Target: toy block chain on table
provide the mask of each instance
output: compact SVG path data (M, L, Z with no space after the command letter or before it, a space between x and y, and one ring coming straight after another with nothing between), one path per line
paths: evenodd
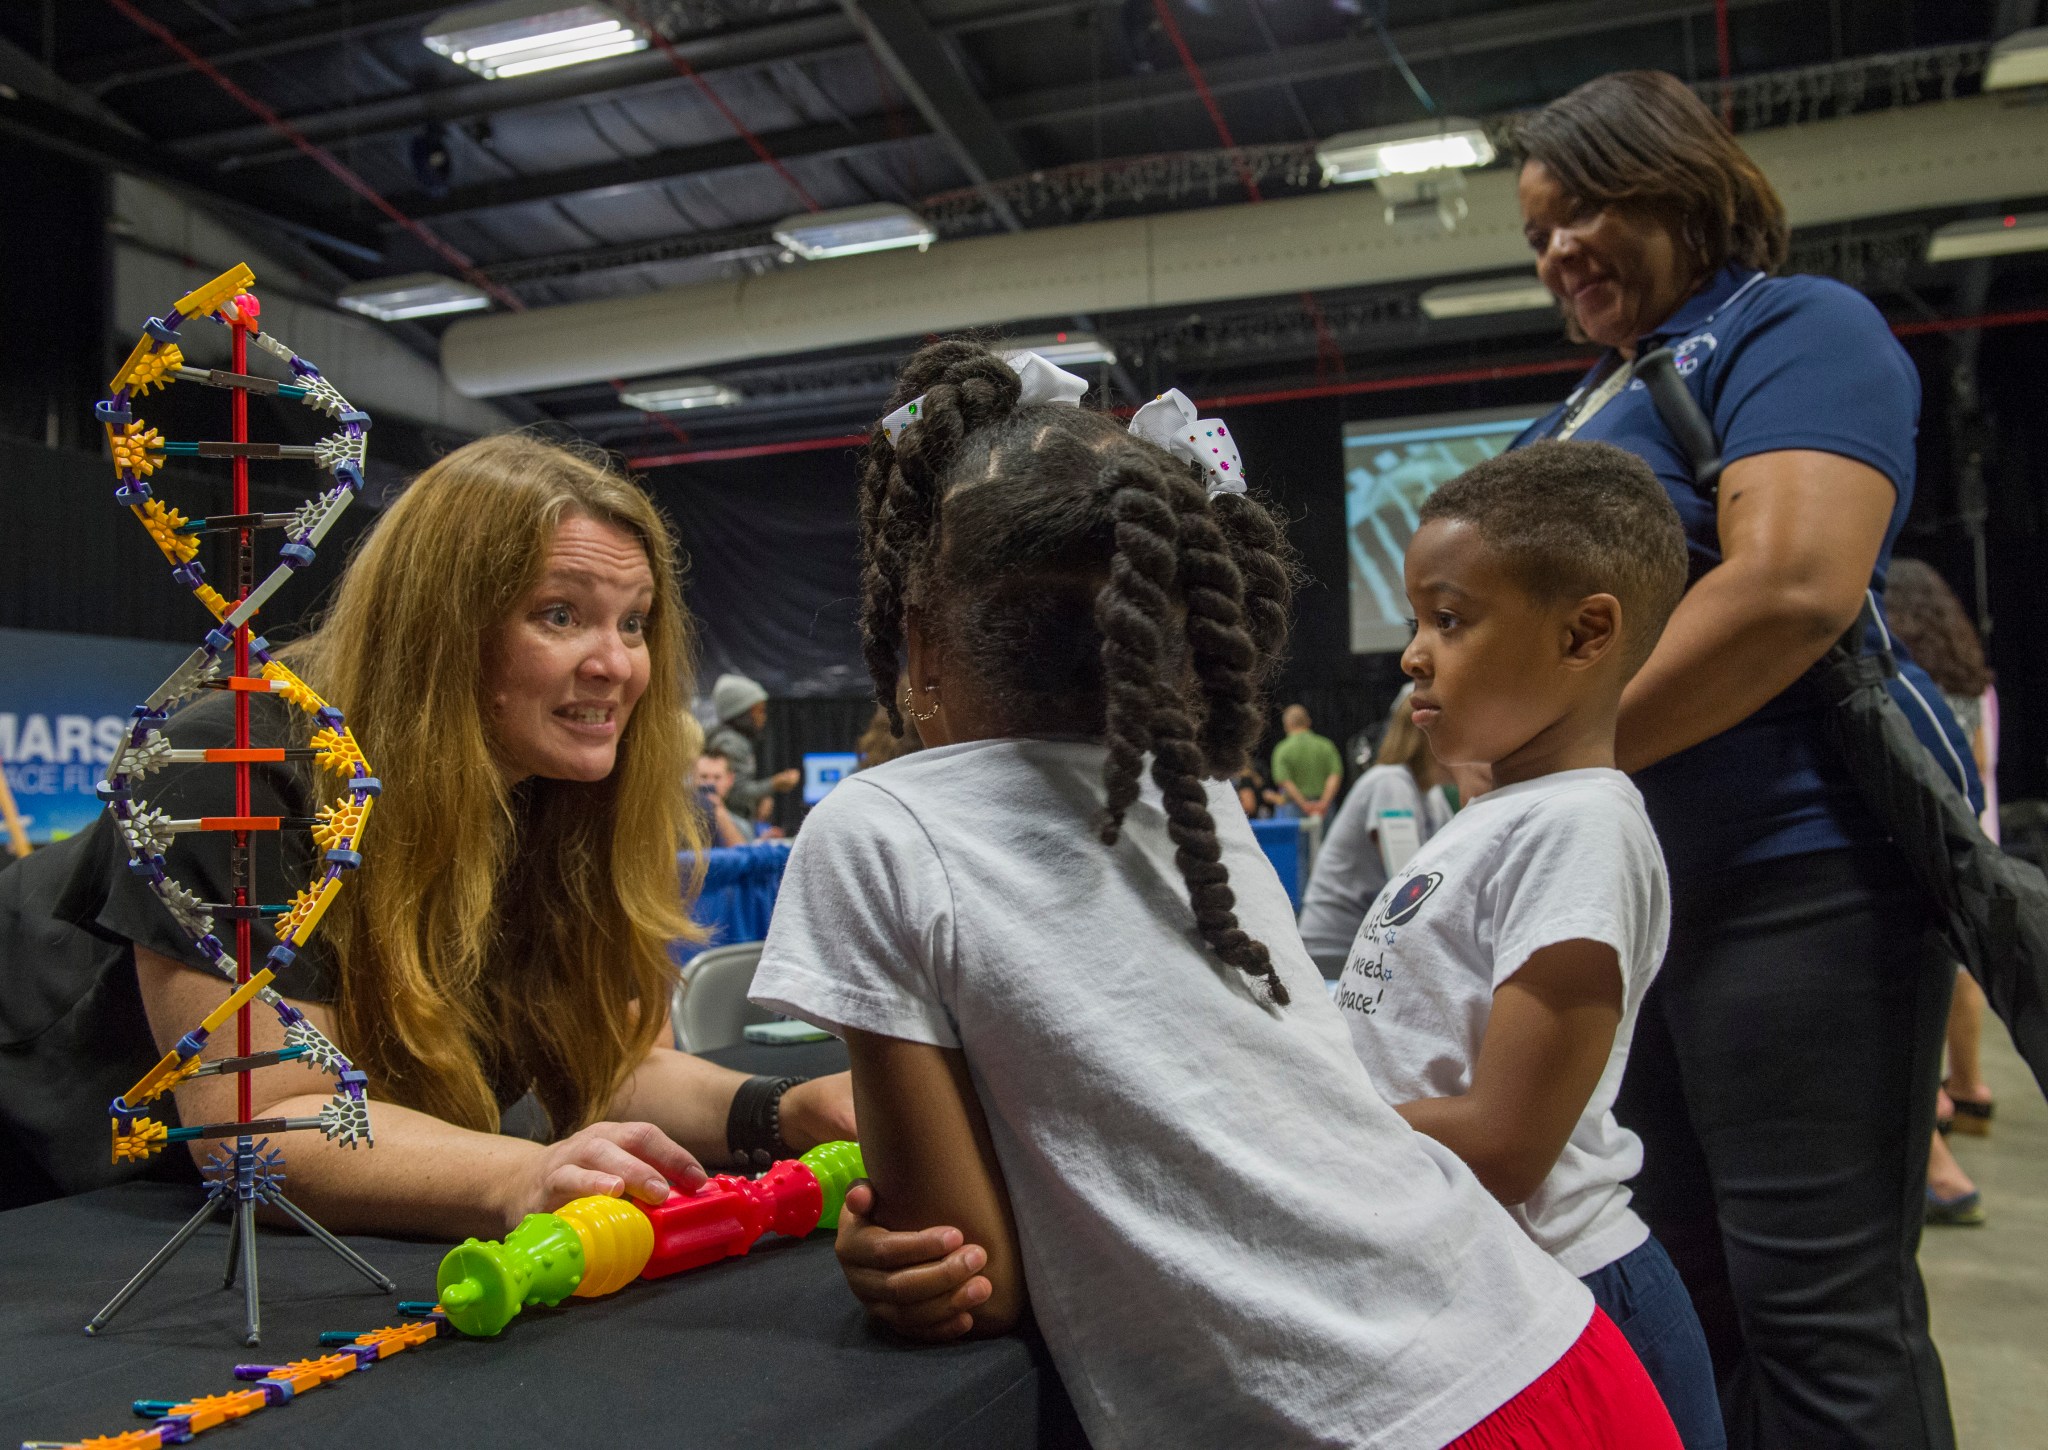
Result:
M467 1240L446 1255L437 1273L438 1302L400 1303L399 1312L419 1316L413 1323L366 1332L332 1331L320 1335L321 1346L335 1352L283 1365L236 1365L233 1374L252 1388L182 1401L136 1400L134 1413L154 1421L150 1428L83 1440L22 1442L22 1450L152 1450L186 1442L205 1430L272 1408L439 1336L497 1336L526 1305L556 1306L566 1297L596 1297L614 1293L636 1278L654 1280L748 1253L767 1231L798 1239L818 1229L836 1229L847 1189L866 1173L858 1144L835 1141L776 1164L758 1179L717 1174L692 1195L674 1191L657 1206L601 1196L573 1200L552 1213L530 1214L502 1241Z
M98 788L129 853L129 870L147 884L204 960L236 989L110 1107L113 1160L144 1160L174 1143L225 1138L205 1170L208 1198L193 1218L86 1327L93 1334L224 1204L232 1217L227 1282L233 1283L239 1246L247 1306L246 1341L256 1344L260 1330L253 1209L264 1202L289 1214L383 1289L392 1284L283 1197L282 1156L254 1135L312 1129L347 1147L372 1142L364 1074L270 984L306 943L361 858L363 834L382 788L339 711L274 655L250 624L285 583L315 560L317 547L362 488L370 418L285 343L259 329L253 272L240 265L178 299L162 318L151 318L94 413L104 428L117 477L116 499L133 513L170 564L172 581L191 592L214 621L198 648L135 711ZM178 382L195 382L230 392L232 437L222 442L168 442L136 415L136 400ZM315 877L286 904L253 900L252 832L308 829L323 854ZM251 765L301 760L342 781L343 793L310 818L263 815L250 811ZM233 513L194 520L157 496L150 479L169 455L231 460ZM171 767L232 767L235 813L175 819L136 793L149 776ZM298 1063L333 1078L334 1095L315 1117L256 1119L248 1073L282 1063ZM164 856L174 838L191 831L232 834L232 902L208 902L168 873ZM170 1129L147 1111L162 1095L197 1077L236 1075L238 1110L235 1121ZM289 513L250 513L247 468L250 459L313 461L330 476L304 504ZM227 690L234 700L235 733L232 747L176 749L164 731L171 712L204 690ZM251 392L296 401L340 425L312 445L251 442L246 401ZM261 747L252 743L249 698L254 694L275 695L310 719L308 744ZM231 369L198 369L185 364L182 327L201 320L230 330ZM198 559L200 534L234 535L235 600L212 585ZM286 1039L282 1050L252 1052L250 1014L259 1005L276 1016ZM253 536L265 528L283 530L277 564L256 583ZM252 970L252 926L272 918L277 941L260 970ZM203 1050L230 1018L236 1026L236 1056L203 1063ZM284 382L249 372L249 344L281 362L291 376ZM215 932L217 922L233 925L233 950Z

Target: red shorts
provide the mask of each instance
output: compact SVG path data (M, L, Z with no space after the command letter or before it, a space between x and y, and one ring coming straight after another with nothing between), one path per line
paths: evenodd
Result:
M1566 1355L1517 1395L1455 1441L1445 1450L1681 1450L1681 1441L1659 1395L1629 1344L1610 1319L1597 1306L1587 1327Z

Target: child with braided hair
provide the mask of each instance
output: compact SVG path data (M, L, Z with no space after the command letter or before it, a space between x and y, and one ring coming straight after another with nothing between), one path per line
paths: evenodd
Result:
M1228 784L1258 736L1261 683L1284 644L1293 573L1281 529L1244 487L1228 431L1171 393L1124 426L1076 406L1086 384L1025 353L1014 360L957 340L929 345L909 362L862 470L863 628L879 704L914 719L927 748L853 776L811 815L792 855L753 989L756 1000L845 1037L871 1182L850 1194L838 1249L850 1284L880 1321L921 1340L1001 1333L1033 1314L1095 1446L1677 1447L1669 1420L1636 1359L1581 1286L1527 1240L1453 1154L1411 1130L1375 1095Z

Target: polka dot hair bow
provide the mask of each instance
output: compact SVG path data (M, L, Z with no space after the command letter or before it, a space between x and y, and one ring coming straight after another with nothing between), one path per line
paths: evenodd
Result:
M1243 494L1246 490L1241 459L1236 444L1220 419L1197 417L1195 406L1179 389L1170 389L1135 412L1129 424L1130 432L1156 444L1173 455L1195 461L1209 476L1209 496L1224 493Z
M1018 375L1022 384L1019 406L1050 404L1077 406L1090 387L1087 381L1052 364L1035 352L1018 352L1005 360ZM925 395L920 395L883 418L879 426L893 446L899 443L905 430L923 417Z

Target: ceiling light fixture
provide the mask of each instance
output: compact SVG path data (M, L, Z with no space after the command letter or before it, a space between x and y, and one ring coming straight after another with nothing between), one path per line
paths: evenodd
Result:
M1071 367L1097 364L1114 367L1118 359L1113 346L1095 334L1075 331L1064 331L1040 337L1017 340L1006 352L1012 357L1025 352L1035 353L1056 366Z
M1549 308L1555 305L1554 297L1536 277L1524 275L1442 285L1428 289L1419 299L1421 309L1432 321Z
M702 377L664 377L634 381L621 388L619 398L625 406L647 412L671 412L730 407L744 401L744 394L730 386Z
M1991 49L1982 85L1988 91L2048 84L2048 27L2038 27L2016 32L1997 42Z
M602 3L567 3L563 0L500 0L496 3L469 6L442 14L427 26L422 38L428 48L488 79L508 78L639 51L649 44L647 33Z
M896 204L882 203L787 217L772 229L773 238L805 261L850 256L914 246L923 252L936 238L936 233L924 219L909 209Z
M2048 249L2048 212L2011 213L1954 222L1938 228L1930 239L1926 259L1930 263L1964 260Z
M1343 133L1320 142L1315 150L1325 185L1373 181L1385 176L1408 175L1483 167L1495 160L1496 148L1480 123L1460 117L1441 117L1431 121Z
M346 287L336 297L337 304L344 309L386 322L489 309L491 297L474 286L436 273L424 272L369 280Z

